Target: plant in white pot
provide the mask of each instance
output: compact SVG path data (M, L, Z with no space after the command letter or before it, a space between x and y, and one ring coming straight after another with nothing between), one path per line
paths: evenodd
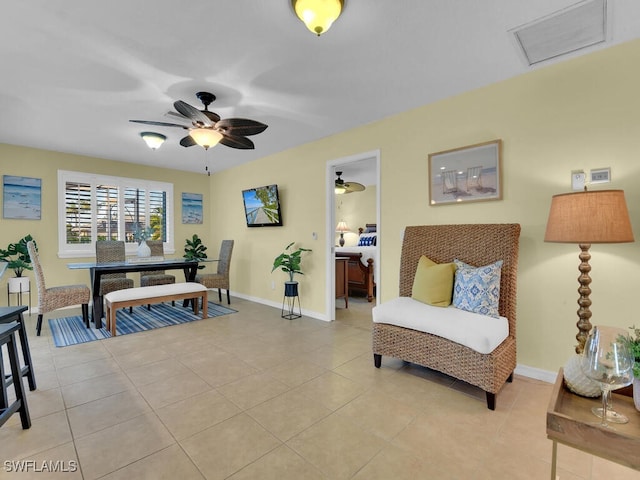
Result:
M134 240L139 243L136 252L138 257L149 257L151 254L151 250L146 241L149 239L151 239L155 232L154 228L150 226L146 227L138 225L134 230Z
M17 242L9 244L6 249L0 249L0 261L5 261L8 263L7 268L13 270L15 277L9 278L9 293L18 293L29 292L30 288L29 277L23 276L25 270L32 270L31 260L27 248L27 242L33 240L32 236L28 234Z
M313 250L300 247L294 251L290 250L295 242L292 242L286 247L284 252L277 256L274 260L272 272L278 269L280 269L289 275L289 281L285 283L285 296L297 296L297 288L298 282L294 280L294 275L297 274L304 275L301 270L302 252L310 252Z

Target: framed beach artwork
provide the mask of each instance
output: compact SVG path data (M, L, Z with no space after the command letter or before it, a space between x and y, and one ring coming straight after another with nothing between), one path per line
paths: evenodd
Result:
M42 180L38 178L34 178L18 176L3 175L3 218L8 219L18 219L41 220L41 190Z
M203 194L190 193L182 192L182 224L203 224Z
M429 179L430 205L434 206L449 204L494 200L502 200L502 179L501 171L502 139L487 142L440 152L429 154Z

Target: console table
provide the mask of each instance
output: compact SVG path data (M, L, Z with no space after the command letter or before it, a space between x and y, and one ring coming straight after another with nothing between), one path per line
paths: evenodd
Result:
M640 470L640 413L636 410L631 397L614 392L613 399L613 405L615 410L627 416L630 421L626 424L615 424L612 429L599 426L600 419L592 414L591 408L601 405L601 398L588 398L579 396L569 391L564 384L563 368L559 370L547 411L547 437L553 441L551 479L556 480L557 442L596 456L621 464L636 470Z

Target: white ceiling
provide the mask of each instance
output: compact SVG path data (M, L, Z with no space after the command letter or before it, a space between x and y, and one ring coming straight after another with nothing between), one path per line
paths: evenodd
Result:
M4 2L0 19L0 142L202 173L206 164L215 172L466 91L530 71L516 47L509 30L576 3L576 0L346 0L346 10L330 31L318 39L294 16L289 0L191 0L185 3L172 0L24 0ZM198 146L186 148L177 145L185 130L158 127L148 128L127 121L133 119L172 121L164 116L177 98L198 107L195 91L212 91L218 98L209 109L226 117L248 117L270 125L264 133L251 137L257 149L243 152L220 145L206 152ZM640 28L640 0L608 0L611 25L608 42L589 51L637 38ZM144 129L166 134L168 139L158 151L149 150L137 134Z

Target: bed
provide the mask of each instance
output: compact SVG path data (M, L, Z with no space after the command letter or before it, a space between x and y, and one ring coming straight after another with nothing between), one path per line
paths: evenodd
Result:
M335 247L335 253L336 257L348 257L348 284L349 292L355 292L366 295L368 301L372 302L374 297L376 284L374 280L374 263L377 256L377 233L376 224L366 224L366 228L359 228L359 246Z

